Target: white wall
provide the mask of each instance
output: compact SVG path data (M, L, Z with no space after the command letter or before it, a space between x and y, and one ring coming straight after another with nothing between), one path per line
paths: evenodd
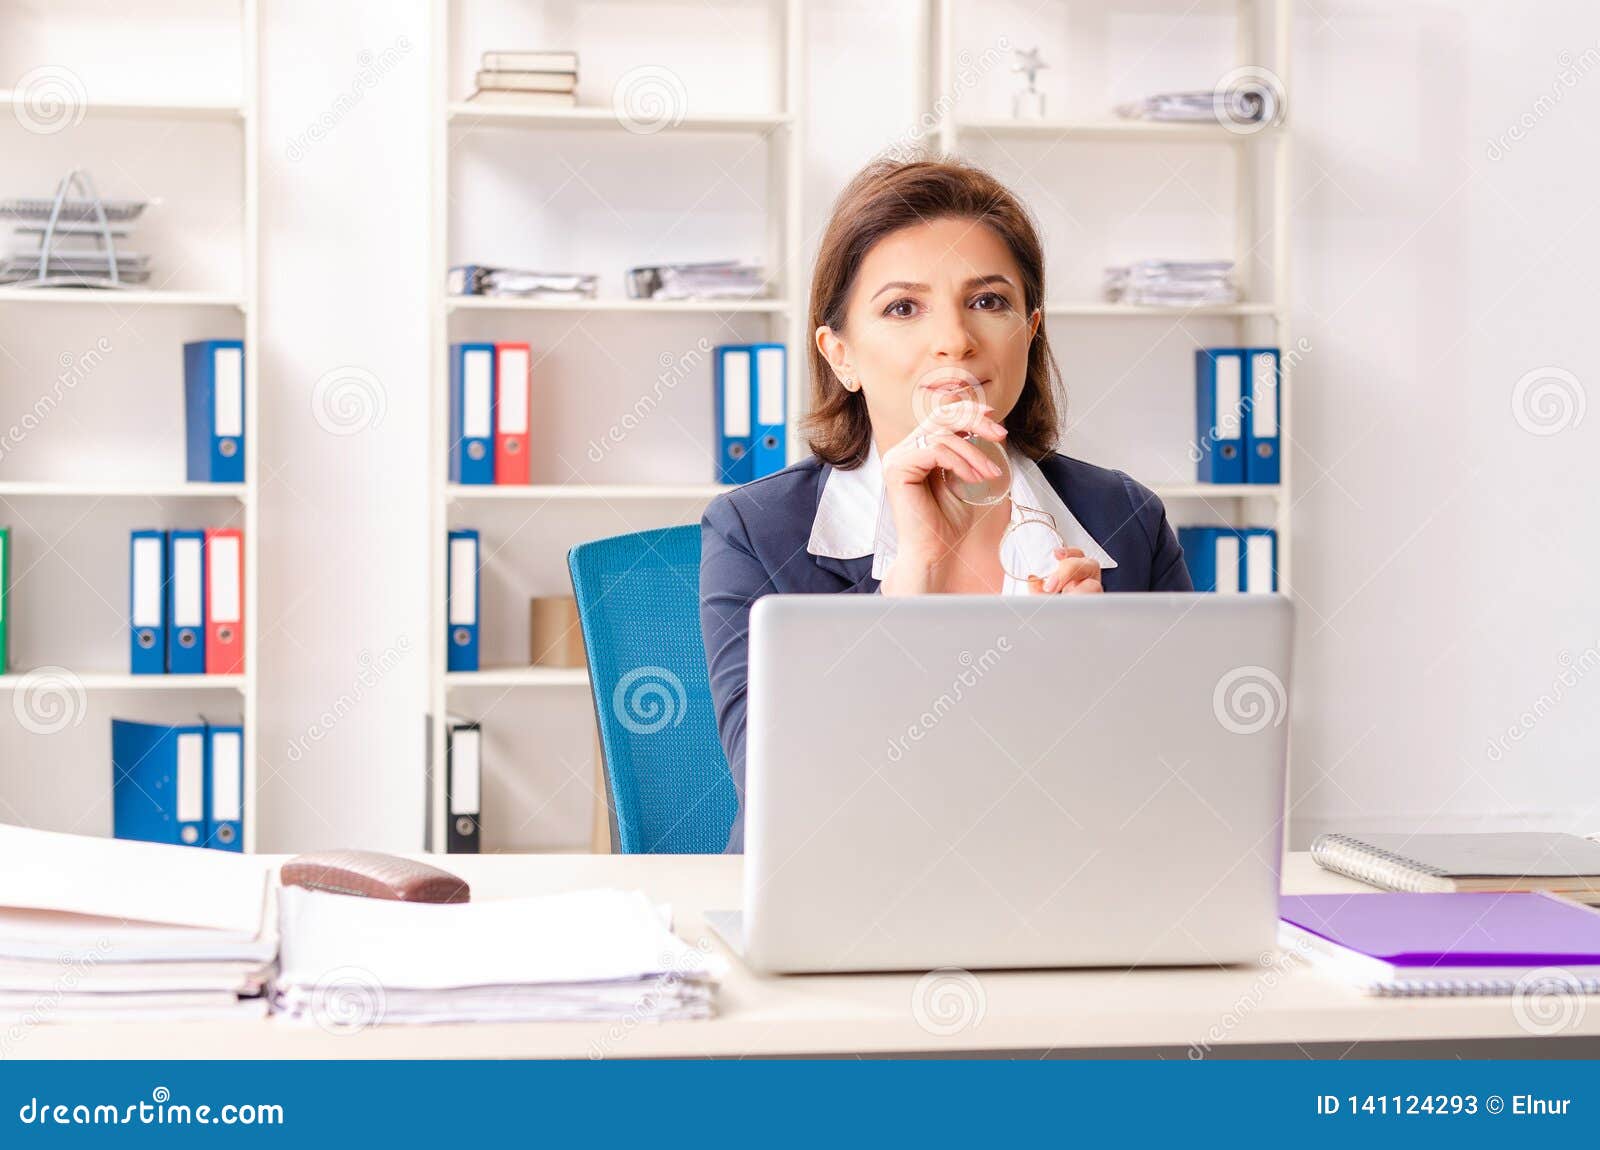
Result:
M1600 462L1593 416L1553 435L1534 434L1542 408L1513 409L1519 378L1541 369L1581 405L1596 378L1594 136L1600 85L1599 15L1579 0L1530 6L1321 0L1298 5L1290 102L1295 142L1292 304L1296 331L1312 346L1295 379L1295 586L1300 603L1293 731L1295 841L1331 827L1596 826L1594 752L1600 744L1600 644L1589 586ZM427 631L427 5L423 2L342 4L266 3L262 46L261 849L294 850L339 844L412 849L420 842ZM1010 145L976 152L1027 195L1046 226L1053 292L1080 297L1103 264L1155 241L1231 252L1231 174L1203 150L1162 156L1071 144L1033 156ZM1189 349L1230 337L1224 321L1096 327L1058 319L1051 328L1073 389L1067 450L1159 483L1184 479ZM821 1L810 11L807 254L838 188L871 153L916 135L916 5ZM1053 109L1087 112L1171 76L1202 87L1228 66L1228 5L1132 4L1121 16L1032 3L995 7L960 34L1044 46ZM499 694L483 703L526 731L503 743L490 795L523 808L501 845L550 848L584 841L589 802L581 691L555 699ZM674 36L708 58L738 47L749 28L686 4L681 23L633 46L640 62L669 61ZM504 524L508 556L534 555L543 540L586 529L548 513ZM357 435L326 431L330 392L366 409ZM972 98L992 112L1014 80L1002 66ZM394 62L351 104L365 52ZM372 689L357 677L386 652L400 656ZM1544 713L1520 741L1489 747L1536 708ZM714 201L743 232L749 205L728 197ZM96 773L70 785L76 801L98 802ZM13 796L36 783L7 768L0 777ZM305 132L336 107L337 122L314 141ZM543 754L539 732L561 727L561 746ZM619 180L602 148L598 178ZM547 554L536 578L557 579Z

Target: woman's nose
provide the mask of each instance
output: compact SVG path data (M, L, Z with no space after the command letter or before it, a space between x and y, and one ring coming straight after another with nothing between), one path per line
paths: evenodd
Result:
M967 324L967 316L964 308L957 307L944 311L934 319L932 352L938 356L956 359L964 358L975 349L975 343Z

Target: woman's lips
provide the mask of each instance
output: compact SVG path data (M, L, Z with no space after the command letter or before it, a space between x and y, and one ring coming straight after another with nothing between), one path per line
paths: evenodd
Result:
M945 392L968 391L973 389L974 384L964 380L940 380L922 385L926 390ZM980 387L987 386L990 381L986 379L977 380L976 386Z

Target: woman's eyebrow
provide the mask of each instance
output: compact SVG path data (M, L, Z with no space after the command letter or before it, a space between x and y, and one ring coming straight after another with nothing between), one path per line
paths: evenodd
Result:
M992 274L986 276L974 277L965 282L962 288L967 289L995 283L1003 283L1009 286L1014 286L1008 276L1001 274ZM887 291L897 289L916 291L930 291L929 285L922 283L915 283L907 281L892 281L885 284L874 294L873 299Z

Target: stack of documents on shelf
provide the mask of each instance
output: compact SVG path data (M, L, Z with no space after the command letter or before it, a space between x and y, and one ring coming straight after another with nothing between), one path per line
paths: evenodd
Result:
M1168 122L1219 122L1239 125L1273 123L1279 117L1280 101L1277 92L1269 83L1247 77L1235 86L1225 89L1155 94L1136 101L1118 105L1114 111L1123 118Z
M450 269L447 284L448 294L551 299L594 299L597 293L598 277L592 274L539 271L478 265L460 265Z
M450 904L380 901L290 887L281 889L282 968L275 992L275 1007L296 1019L353 1027L383 1023L431 1023L477 1021L638 1021L696 1019L712 1016L716 984L726 962L677 938L644 893L604 889L533 897Z
M1389 893L1282 896L1279 946L1307 958L1315 967L1351 983L1368 994L1392 996L1593 994L1600 991L1600 911L1545 893L1460 892L1456 893Z
M1104 289L1107 300L1136 306L1187 307L1225 305L1237 302L1238 290L1232 279L1233 264L1232 260L1189 261L1146 260L1130 265L1108 267L1105 272Z
M79 1019L180 1019L265 1016L266 992L278 946L276 916L267 868L258 860L233 854L47 832L0 824L0 1021L23 1023Z
M477 104L511 105L521 107L576 107L577 56L575 52L552 51L491 51L483 53L482 68L476 73L476 90L469 100Z
M0 284L28 282L40 286L111 286L114 267L118 284L146 283L150 277L149 256L123 247L115 241L131 236L131 223L144 211L146 201L62 198L59 214L53 197L26 197L0 201L0 217L14 222L14 239L23 240L0 259ZM44 246L47 229L50 241L48 252ZM97 208L104 211L104 224Z
M1442 834L1322 834L1312 842L1312 859L1322 867L1388 890L1422 892L1544 890L1590 904L1600 904L1600 843L1575 835L1556 832L1487 832Z
M764 267L760 263L721 261L646 266L629 269L627 273L627 293L630 298L666 300L717 299L756 299L765 297L768 293Z

